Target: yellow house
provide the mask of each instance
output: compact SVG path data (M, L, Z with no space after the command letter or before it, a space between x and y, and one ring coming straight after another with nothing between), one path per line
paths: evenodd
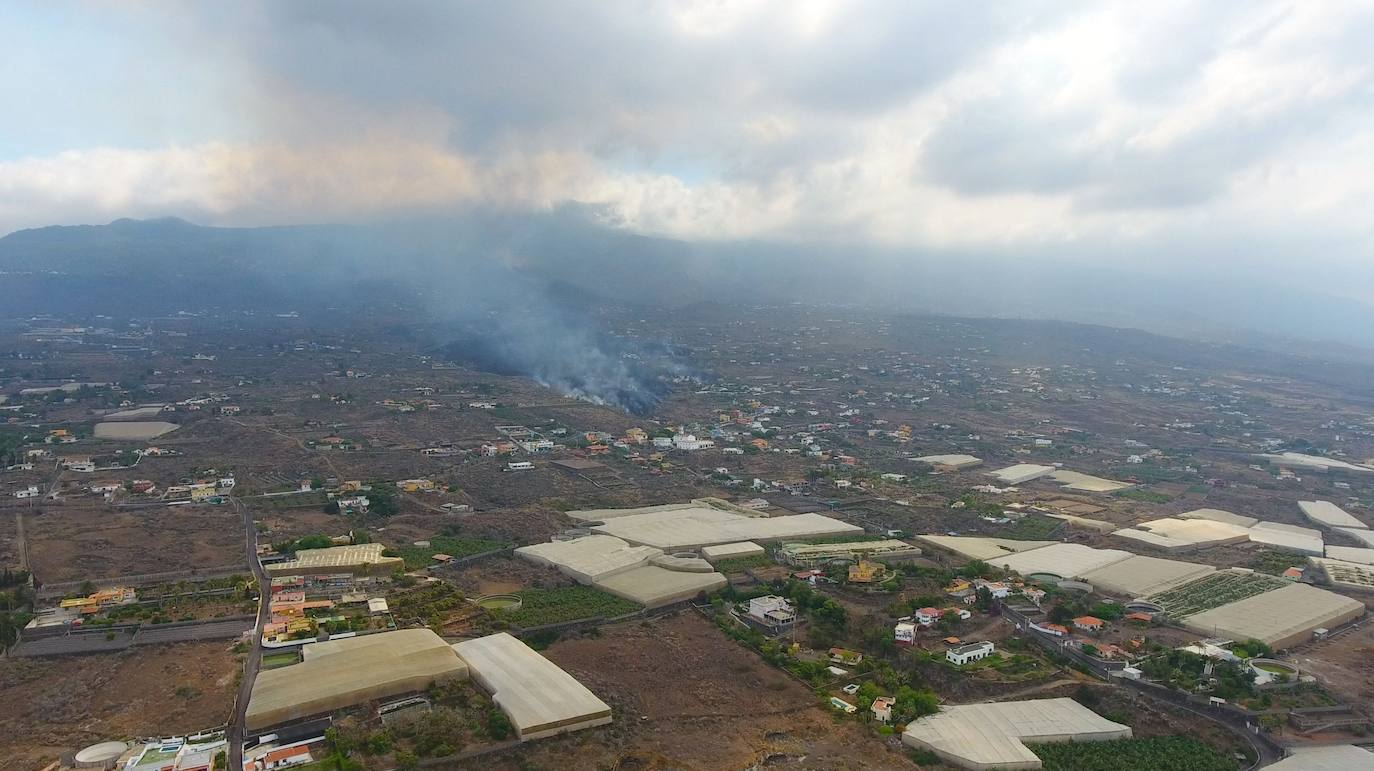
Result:
M402 491L407 493L426 492L434 490L434 483L428 479L409 479L400 481L396 484Z
M849 567L848 572L848 581L852 583L873 583L883 574L883 565L865 560L861 560L858 564Z

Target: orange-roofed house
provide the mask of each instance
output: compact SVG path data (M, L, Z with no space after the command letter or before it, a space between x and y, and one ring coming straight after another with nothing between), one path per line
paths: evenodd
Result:
M1061 637L1067 636L1069 633L1069 629L1061 625L1053 623L1045 623L1037 625L1040 629L1050 634Z
M1092 616L1082 616L1073 619L1073 626L1080 630L1092 633L1099 633L1105 628L1106 624L1103 620Z
M298 746L273 750L267 753L262 759L265 771L269 771L310 762L313 761L307 746Z

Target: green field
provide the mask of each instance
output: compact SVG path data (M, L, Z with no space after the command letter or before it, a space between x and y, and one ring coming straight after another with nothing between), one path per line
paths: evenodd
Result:
M264 670L273 669L296 664L299 659L298 654L294 652L278 653L265 655L262 660L262 666Z
M639 610L640 606L635 603L595 589L581 585L551 589L529 589L515 593L521 598L523 605L519 610L511 612L496 612L514 626L528 628L550 624L596 617L616 617Z
M1258 573L1241 573L1219 572L1153 597L1151 601L1161 606L1167 614L1176 618L1185 618L1192 615L1288 585L1286 580Z
M1056 531L1064 525L1064 521L1053 518L1035 515L1028 515L996 532L994 536L1016 540L1047 540Z
M742 572L751 569L770 566L774 563L767 555L757 554L748 556L724 559L714 563L715 571L725 574L736 572Z
M455 558L459 558L501 549L509 545L503 542L489 539L437 535L427 539L430 546L420 547L411 545L388 550L387 553L404 558L406 570L416 570L435 564L432 558L436 554L446 554Z
M1240 766L1236 760L1191 737L1181 736L1162 736L1098 742L1068 743L1034 745L1030 748L1043 762L1043 771L1189 771L1234 771Z

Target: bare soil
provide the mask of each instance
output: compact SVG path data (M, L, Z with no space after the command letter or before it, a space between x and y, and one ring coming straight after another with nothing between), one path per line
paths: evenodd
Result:
M763 663L756 655L728 640L706 620L689 611L666 618L603 628L599 637L586 636L557 642L544 653L609 703L617 716L613 725L531 745L498 761L486 760L480 768L531 768L682 769L740 769L762 764L790 769L877 769L916 768L894 741L876 735L853 719L840 719L822 707L810 689Z
M7 769L37 769L56 759L63 752L101 741L196 731L221 725L230 718L239 664L225 642L200 642L132 648L117 654L44 658L0 659L0 703L4 703L4 731L0 732L0 767Z

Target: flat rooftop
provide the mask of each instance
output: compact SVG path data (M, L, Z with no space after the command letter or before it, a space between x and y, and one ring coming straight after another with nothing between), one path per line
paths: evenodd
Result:
M631 543L667 550L687 549L710 545L746 541L771 541L863 533L862 528L820 514L810 513L774 517L754 516L703 505L693 505L604 518L604 524L590 527L594 532L615 536Z
M492 695L493 701L509 718L520 739L528 740L610 723L612 718L610 707L568 673L511 635L503 632L485 637L453 644L452 650L466 664L474 680Z
M467 678L468 668L447 643L430 629L407 629L303 645L301 651L303 660L297 664L260 672L254 682L247 711L247 722L250 728L259 729L341 709L361 703L426 689L432 684Z
M652 558L663 553L661 549L645 546L633 546L622 539L607 535L594 534L574 539L548 542L517 548L514 552L519 556L540 564L553 565L582 583L586 583L646 564Z
M985 561L1015 553L1051 545L1059 542L1051 541L1028 541L987 537L931 535L917 535L917 540L967 558Z
M1005 483L1014 485L1032 481L1051 474L1058 470L1053 466L1030 464L1017 464L998 470L989 472L989 475L994 477Z
M1300 501L1299 506L1303 514L1310 520L1329 527L1340 527L1360 529L1368 527L1365 523L1351 515L1332 502L1326 501Z
M928 749L950 763L973 769L1041 769L1041 761L1026 744L1077 741L1103 741L1130 737L1133 733L1129 727L1105 719L1072 699L1058 698L985 704L975 704L944 707L939 713L921 718L911 723L902 735L903 743L912 747Z
M367 543L297 551L293 560L265 565L267 573L274 576L321 572L348 572L359 573L365 571L375 575L389 574L404 567L404 560L399 557L387 557L382 554L386 547L379 543Z

